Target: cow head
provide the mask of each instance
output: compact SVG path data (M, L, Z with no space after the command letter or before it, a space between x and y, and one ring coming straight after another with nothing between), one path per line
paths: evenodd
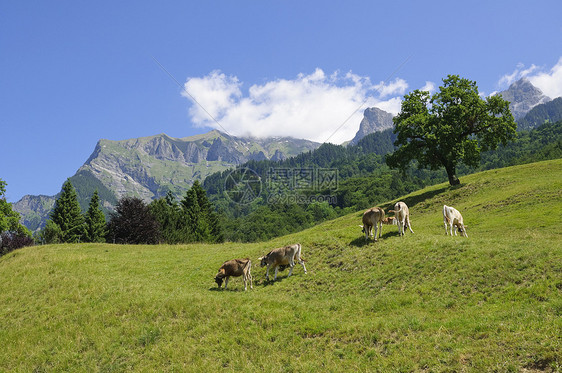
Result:
M221 287L223 282L223 278L218 275L215 278L215 282L217 283L219 290Z
M267 265L267 259L269 254L266 254L268 255L258 258L258 259L260 262L260 267L263 267Z
M365 233L365 227L363 225L359 225L360 228L362 228L362 233Z
M217 284L219 289L221 288L225 275L224 270L221 268L215 277L215 281Z

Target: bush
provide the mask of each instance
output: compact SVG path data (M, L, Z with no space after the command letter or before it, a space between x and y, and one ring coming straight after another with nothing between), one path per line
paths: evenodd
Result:
M108 224L108 241L121 244L157 244L160 239L160 229L157 221L150 211L149 207L140 198L134 197L123 197L118 202L116 208L116 213L112 214L111 218Z
M26 246L30 246L34 244L33 239L27 235L23 233L15 232L11 232L5 231L0 236L0 256L4 255L12 251Z

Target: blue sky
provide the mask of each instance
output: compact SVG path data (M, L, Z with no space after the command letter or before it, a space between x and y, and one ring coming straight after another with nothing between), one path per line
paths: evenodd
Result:
M457 74L475 81L485 95L508 87L509 83L524 75L536 80L548 95L559 95L562 45L561 1L536 1L394 2L350 1L180 1L154 2L143 1L95 2L69 1L3 1L0 6L0 178L7 182L7 200L14 203L26 194L56 195L63 183L86 161L100 138L119 140L164 133L174 137L185 137L218 128L235 135L290 135L322 141L342 142L358 129L362 111L370 105L396 112L403 94L418 88L434 89L447 74ZM195 97L220 124L210 119L190 97Z

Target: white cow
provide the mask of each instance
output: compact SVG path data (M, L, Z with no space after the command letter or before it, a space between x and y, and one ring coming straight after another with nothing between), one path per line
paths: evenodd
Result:
M395 214L396 219L398 227L399 235L403 236L405 232L405 227L409 228L410 232L414 233L411 227L409 210L407 206L404 202L397 202L394 207L394 210L388 210Z
M467 237L466 227L463 222L463 218L460 212L454 208L446 205L443 205L443 218L447 236L449 233L448 224L450 227L450 232L453 237L453 226L455 227L454 231L455 237L457 234L457 229L461 234L462 236Z

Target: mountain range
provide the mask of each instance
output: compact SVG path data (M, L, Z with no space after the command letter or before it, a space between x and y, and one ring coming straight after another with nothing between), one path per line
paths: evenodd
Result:
M163 134L147 137L116 141L102 139L98 141L92 154L70 179L77 192L82 209L86 210L93 191L98 190L102 206L106 213L112 210L118 199L126 195L139 197L147 201L163 196L169 191L179 197L197 180L201 181L214 172L223 171L251 160L270 160L279 161L319 147L320 143L288 137L262 138L237 137L215 130L207 133L183 138L174 138ZM547 109L540 109L552 100L525 79L521 79L500 93L504 99L510 101L510 108L516 120L524 121L523 117L532 109L535 114L532 121L525 123L525 128L529 129L551 118L562 117L560 105L549 105ZM33 231L43 227L57 196L33 196L27 195L13 205L13 209L21 214L23 224ZM393 126L393 115L377 108L367 108L356 135L348 144L355 145L368 134L383 131ZM551 117L543 118L539 116L546 111Z
M92 154L70 179L76 190L81 207L85 211L94 190L98 190L102 207L106 213L112 209L118 199L126 195L135 196L147 201L163 196L169 191L179 197L197 180L203 181L209 174L231 168L250 160L282 160L317 148L322 144L311 141L286 137L278 137L265 139L236 137L214 130L204 134L183 138L173 138L165 134L119 141L99 139ZM40 229L47 220L49 212L54 204L57 196L33 196L27 195L13 205L13 209L22 215L23 224L32 230Z

